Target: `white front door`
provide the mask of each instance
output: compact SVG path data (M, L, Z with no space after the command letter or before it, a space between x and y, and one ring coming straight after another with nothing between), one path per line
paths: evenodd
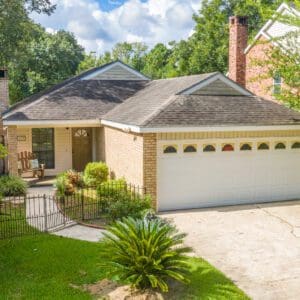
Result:
M242 141L231 141L235 151L221 151L226 141L197 143L185 141L180 143L167 141L158 143L158 207L159 211L167 210L195 208L236 204L254 203L295 199L300 199L300 149L291 149L293 141L284 141L286 149L274 149L278 142L272 141L267 142L270 149L264 150L257 150L258 144L262 141L250 141L251 150L241 151ZM212 144L216 147L216 152L203 152L203 147L208 144ZM177 153L162 153L168 144L173 146L177 149ZM194 145L197 152L184 153L184 149L189 143Z

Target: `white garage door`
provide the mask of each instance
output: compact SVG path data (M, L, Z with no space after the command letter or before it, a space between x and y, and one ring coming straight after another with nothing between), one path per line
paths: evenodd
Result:
M252 141L248 142L250 150L241 151L242 142L220 143L209 143L214 146L216 151L208 152L202 152L208 143L193 143L195 152L183 153L186 146L191 143L185 142L180 144L176 142L162 142L158 144L158 207L159 211L168 210L195 208L226 205L300 199L300 148L300 144L293 141L285 141L275 148L280 143L273 141L265 141L269 148L261 146L262 150L257 150L263 143L259 141ZM233 145L234 151L221 151L225 144ZM165 149L171 144L171 148Z

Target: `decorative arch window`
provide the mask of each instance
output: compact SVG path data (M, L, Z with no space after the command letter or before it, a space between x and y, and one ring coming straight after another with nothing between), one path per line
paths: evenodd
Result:
M222 147L222 151L225 152L235 151L234 150L234 146L231 144L224 144Z
M252 146L251 143L244 143L240 145L240 150L243 151L248 151L252 150Z
M275 149L277 150L281 150L286 149L286 147L285 143L281 142L279 142L275 145Z
M258 150L269 150L269 144L264 142L262 144L261 142L258 146Z
M164 154L170 154L177 153L177 146L173 145L167 145L169 146L165 146L164 149Z
M88 137L88 133L87 130L83 129L79 129L75 132L74 136L77 137Z
M215 146L211 144L207 144L209 145L205 145L203 149L203 152L215 152L216 150Z
M293 143L291 148L294 149L300 149L300 142L295 142Z
M185 145L184 148L184 153L193 153L197 152L197 146L195 145Z

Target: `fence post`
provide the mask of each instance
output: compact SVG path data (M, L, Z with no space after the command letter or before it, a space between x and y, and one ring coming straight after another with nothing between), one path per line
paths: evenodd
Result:
M43 200L44 214L44 231L47 232L48 230L48 226L47 211L47 201L45 193L43 196Z
M82 188L81 193L81 212L82 220L83 222L85 218L84 213L84 191Z

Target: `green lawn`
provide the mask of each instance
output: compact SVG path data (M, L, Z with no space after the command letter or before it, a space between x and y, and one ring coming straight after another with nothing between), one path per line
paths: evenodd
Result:
M101 244L74 240L45 234L41 234L33 237L25 237L8 240L0 240L0 299L94 299L87 293L72 287L72 285L81 285L87 283L93 283L104 278L106 276L99 266L101 262ZM176 292L166 295L166 299L241 299L248 299L243 292L238 289L235 285L222 274L203 260L194 258L190 260L192 273L190 285L177 287Z

